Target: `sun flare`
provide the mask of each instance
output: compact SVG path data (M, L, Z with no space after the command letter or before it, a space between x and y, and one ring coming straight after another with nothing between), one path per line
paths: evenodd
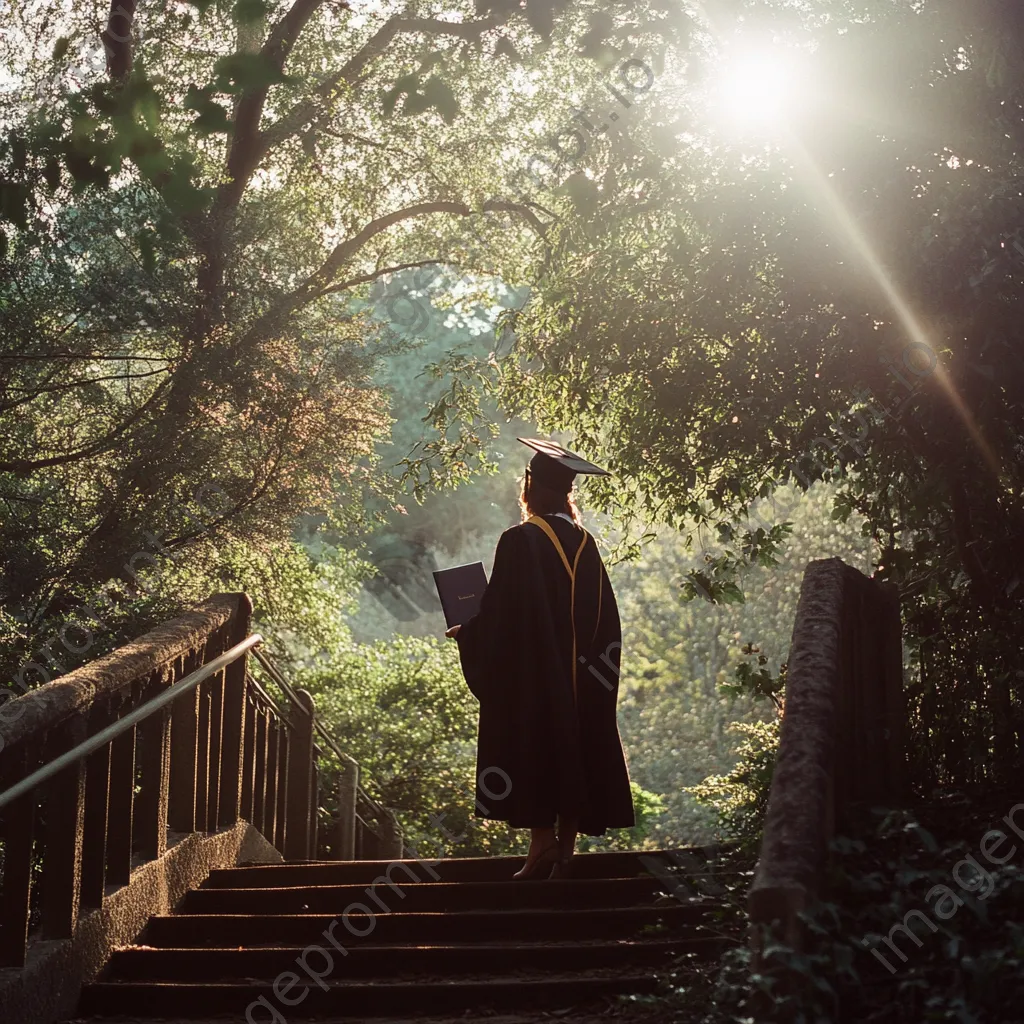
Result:
M785 120L793 111L799 99L801 79L797 62L792 54L779 50L749 47L727 54L711 80L710 104L725 126L742 129L774 126Z

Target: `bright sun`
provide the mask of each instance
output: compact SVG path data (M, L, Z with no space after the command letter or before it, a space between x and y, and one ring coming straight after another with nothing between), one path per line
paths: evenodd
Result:
M727 53L711 79L709 102L723 125L743 130L776 127L793 112L799 98L800 76L797 63L792 52L761 47L736 50Z

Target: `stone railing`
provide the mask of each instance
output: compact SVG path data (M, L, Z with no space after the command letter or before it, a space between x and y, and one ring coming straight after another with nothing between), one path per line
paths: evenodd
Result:
M1 706L0 714L0 1020L48 1021L73 1008L81 982L94 975L115 946L133 941L151 914L167 913L184 893L202 882L209 870L245 861L304 860L318 855L319 737L331 743L355 781L333 833L350 837L343 847L334 842L335 857L401 858L402 841L392 813L368 796L358 783L358 765L341 753L315 717L312 697L280 680L286 700L278 703L249 669L261 638L250 631L251 603L245 594L222 594L111 653Z
M901 627L898 593L893 585L871 580L838 559L810 562L803 580L789 659L779 751L770 791L760 855L747 905L754 927L780 922L783 936L791 945L801 945L800 912L815 902L827 860L828 842L856 806L867 803L895 806L906 796L906 715L903 689Z

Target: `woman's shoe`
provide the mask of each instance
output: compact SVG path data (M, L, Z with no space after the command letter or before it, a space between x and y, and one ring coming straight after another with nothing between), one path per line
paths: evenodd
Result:
M557 842L548 847L532 861L528 858L523 867L511 876L515 880L536 880L548 878L552 870L556 866L559 859L559 848Z

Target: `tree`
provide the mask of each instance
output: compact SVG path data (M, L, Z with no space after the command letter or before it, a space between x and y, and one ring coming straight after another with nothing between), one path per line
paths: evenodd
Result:
M672 54L666 76L679 84L652 97L627 138L596 138L577 162L563 167L549 269L525 310L506 319L518 340L517 358L505 360L499 387L508 408L575 432L633 487L632 513L643 519L736 531L735 550L757 547L766 522L750 522L751 505L785 483L837 482L834 516L862 513L882 551L876 575L899 583L920 680L910 690L923 781L1009 776L1020 761L1024 697L1012 642L1024 618L1020 453L1024 439L1024 368L1016 342L1020 302L1022 94L1022 17L1012 5L939 2L899 5L879 3L729 4L750 16L741 23L721 14L685 51ZM717 54L740 38L786 36L808 69L802 105L793 108L784 138L735 140L705 116L705 83ZM726 558L713 567L711 582L725 587L742 559ZM624 499L608 485L602 495L610 508Z
M16 0L3 8L0 170L0 493L4 558L0 597L15 664L51 626L79 613L95 589L120 575L151 533L167 552L199 551L198 543L247 545L257 559L287 542L300 513L322 513L354 528L361 519L364 484L374 482L374 445L390 425L372 378L379 328L368 315L367 290L403 269L430 264L524 281L541 255L550 219L543 207L507 186L539 108L568 101L591 81L597 64L576 52L600 6L500 1L427 10L419 5L388 4L368 16L324 0L105 6L94 0L38 20L36 5ZM623 51L679 22L649 9L619 4ZM179 522L169 511L215 481L221 501L207 523ZM523 103L516 89L531 80L534 106ZM207 564L209 582L223 583L215 559Z

